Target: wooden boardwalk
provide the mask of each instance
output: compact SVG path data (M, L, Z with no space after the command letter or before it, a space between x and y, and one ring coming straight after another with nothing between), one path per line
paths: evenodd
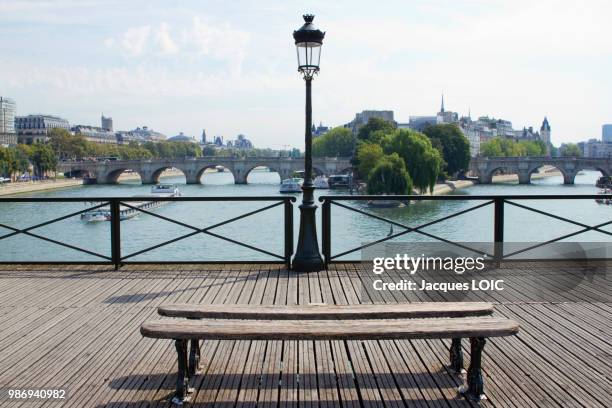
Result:
M172 342L142 338L138 328L143 321L156 315L156 306L169 302L203 303L297 304L316 303L339 304L400 302L448 299L445 293L376 292L370 289L374 275L361 265L347 263L319 273L297 274L275 265L183 265L127 266L116 272L104 267L82 266L0 266L0 388L63 388L68 392L63 402L38 400L22 401L0 399L0 407L168 407L175 382L175 352ZM193 407L461 407L476 406L457 396L456 388L462 381L447 370L449 340L408 341L208 341L203 344L202 373L196 377ZM513 287L501 293L472 293L467 299L495 301L496 315L517 319L522 327L518 336L488 340L483 361L487 399L479 405L486 407L611 407L612 395L612 298L607 263L576 265L561 263L504 265L491 276L511 277ZM464 341L467 364L469 360L469 345Z

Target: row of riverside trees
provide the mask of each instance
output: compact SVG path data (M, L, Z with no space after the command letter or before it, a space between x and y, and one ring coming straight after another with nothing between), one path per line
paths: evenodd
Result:
M116 157L123 160L128 160L158 158L171 158L198 157L202 156L202 151L196 143L182 142L147 142L140 144L133 142L126 145L100 144L87 141L82 136L70 134L67 130L57 128L49 130L49 143L35 143L31 145L20 144L15 147L0 148L0 172L3 176L15 179L16 175L25 173L32 169L35 176L42 177L56 169L59 160L78 160L97 157Z
M426 127L422 133L407 129L397 129L394 123L378 118L371 118L366 125L360 128L356 139L349 128L338 127L313 140L313 155L321 157L353 156L353 162L357 169L359 178L367 182L369 194L410 194L414 187L421 192L432 191L437 180L457 175L468 169L470 158L468 141L458 127L452 124L443 124Z
M22 174L28 171L32 168L35 176L42 177L48 172L56 169L58 161L56 154L49 145L41 144L27 145L21 144L15 147L0 147L0 173L4 176L14 180L18 174Z
M201 149L196 143L184 142L146 142L142 144L131 142L127 145L105 144L90 142L81 136L70 134L67 130L56 128L49 131L49 144L61 160L68 159L74 159L78 160L90 157L116 157L123 160L128 160L158 158L199 157L202 153Z
M524 141L517 141L510 139L497 137L481 144L480 149L480 155L484 157L509 157L532 156L532 157L545 156L547 152L546 144L542 140ZM551 146L551 156L580 157L582 153L578 145L571 143L564 143L558 148Z

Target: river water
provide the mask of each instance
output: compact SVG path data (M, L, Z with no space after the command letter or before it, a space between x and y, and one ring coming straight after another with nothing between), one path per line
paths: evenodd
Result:
M269 256L208 235L199 234L130 258L136 261L272 260ZM184 177L164 177L163 182L178 183L183 196L278 196L279 174L263 171L252 171L247 185L234 185L231 173L205 173L202 185L184 185ZM214 229L215 233L282 255L284 241L283 208L280 206ZM530 186L512 183L478 185L454 192L460 195L561 194L594 194L598 191L594 185L599 173L586 171L576 177L576 185L564 186L561 175L534 180ZM390 231L389 224L333 205L332 210L332 253L336 254L386 236ZM201 228L271 204L267 202L183 202L169 204L154 210L158 214ZM505 205L505 242L539 242L579 230L577 226L519 208ZM36 229L31 232L110 257L110 222L85 223L76 215L64 220ZM21 234L0 240L0 261L94 261L100 258ZM146 214L121 222L122 252L124 256L191 232L186 228ZM493 238L493 206L488 206L427 227L424 231L452 241L467 242L490 242ZM352 206L413 227L450 215L481 203L477 201L414 202L402 208L386 209L368 208L366 202L348 202ZM0 204L0 223L20 229L84 209L84 203L4 203ZM519 203L593 226L609 220L612 207L598 204L593 200L526 200ZM71 197L130 196L148 194L151 187L135 182L126 182L118 185L92 185L31 194L36 197ZM610 236L593 231L567 239L580 242L608 242ZM395 240L400 241L430 241L434 240L411 232ZM301 195L297 194L298 200L294 209L295 244L299 227L298 205ZM342 194L338 191L317 190L315 194ZM359 259L361 253L355 252L342 259ZM7 234L12 230L0 227L0 233ZM317 216L319 234L321 217L318 209ZM402 229L395 227L394 233ZM610 226L603 228L612 231Z

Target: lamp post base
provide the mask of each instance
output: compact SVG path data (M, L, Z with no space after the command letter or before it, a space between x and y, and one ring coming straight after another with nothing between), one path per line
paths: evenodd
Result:
M300 210L300 227L298 243L295 255L292 262L292 270L300 272L313 272L325 269L325 265L319 251L318 242L316 231L315 214L317 207L314 203L304 203L299 206Z

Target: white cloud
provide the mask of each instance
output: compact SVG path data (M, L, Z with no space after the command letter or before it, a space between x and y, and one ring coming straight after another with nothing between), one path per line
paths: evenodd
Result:
M182 37L184 42L192 47L193 50L201 55L210 56L219 60L226 60L235 67L240 66L246 54L246 49L249 41L249 37L248 33L233 28L227 23L217 25L204 22L198 17L194 17L191 28L183 30Z
M106 38L103 42L104 46L108 48L112 48L114 46L115 42L114 38L110 37L108 38Z
M162 54L172 54L176 53L179 49L170 34L170 30L169 26L166 22L162 22L156 34L156 41Z
M134 27L127 30L123 35L121 42L124 52L128 55L133 56L137 56L143 54L149 38L151 30L151 26L146 26Z

